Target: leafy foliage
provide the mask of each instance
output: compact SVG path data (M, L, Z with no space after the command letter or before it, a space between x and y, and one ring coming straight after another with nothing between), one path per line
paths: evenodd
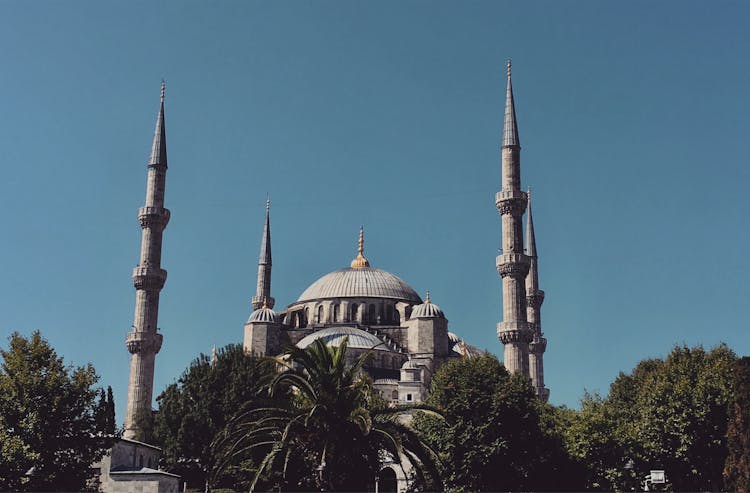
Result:
M90 465L100 458L111 443L110 437L103 436L103 430L97 428L95 416L97 390L93 387L98 378L91 364L74 368L66 365L37 330L29 339L17 333L10 335L8 350L0 350L2 361L0 368L0 490L72 491L83 489L90 474ZM33 467L34 475L24 475Z
M616 490L631 490L653 469L664 469L671 488L681 491L720 490L722 485L722 470L727 455L726 438L729 404L734 400L732 370L736 356L724 344L707 353L702 347L676 347L665 360L650 359L640 362L630 375L621 373L613 383L606 399L588 395L583 399L581 412L573 419L566 433L567 446L572 455L588 466L587 487L591 489Z
M318 339L305 349L291 347L285 356L274 361L286 369L271 382L269 389L272 396L282 393L290 397L276 406L251 410L234 420L214 444L223 457L223 463L229 464L251 451L263 450L264 457L257 470L251 488L282 487L286 490L364 491L373 480L385 456L397 462L406 456L422 480L437 478L434 455L413 429L406 425L401 416L412 408L389 408L373 391L370 380L360 371L369 354L364 354L351 365L347 365L347 340L337 347L330 347Z
M557 433L565 417L563 413L539 402L528 379L518 375L511 376L494 356L487 355L475 358L454 360L442 366L433 377L429 404L443 411L445 422L424 414L415 419L416 428L423 433L429 443L440 452L443 463L450 466L442 470L446 486L452 491L470 491L563 490L577 486L569 484L576 475L572 474L574 465L569 461Z
M727 434L729 453L724 470L725 486L729 490L745 493L750 491L750 357L743 357L737 363L734 370L735 378L735 400L733 404Z
M224 474L211 478L210 472L214 469L215 459L210 444L236 413L258 406L265 406L269 404L267 397L259 395L259 391L275 374L274 364L244 353L242 346L234 344L220 349L213 364L208 356L201 355L191 363L176 383L168 386L157 398L159 409L155 416L153 433L157 444L163 449L165 466L168 471L178 474L192 486L202 488L208 482L210 486L217 486L238 489L247 489L246 477L253 464L238 464L225 470Z

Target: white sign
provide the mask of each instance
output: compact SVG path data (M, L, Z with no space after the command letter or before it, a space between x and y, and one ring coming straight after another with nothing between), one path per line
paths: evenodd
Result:
M665 471L663 470L651 470L650 473L650 479L652 484L662 484L666 482L665 479Z

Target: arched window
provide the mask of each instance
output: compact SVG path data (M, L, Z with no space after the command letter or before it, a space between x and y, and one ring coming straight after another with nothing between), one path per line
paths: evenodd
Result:
M306 307L304 310L303 314L304 318L304 325L301 324L301 326L305 326L305 327L309 325L310 317L310 311L309 307Z
M354 322L355 321L357 321L357 315L358 305L355 303L354 302L351 306L351 315L350 320Z
M333 308L333 322L341 322L341 320L339 318L339 304L335 304Z
M319 305L317 309L316 322L317 323L322 323L323 321L323 306L321 305Z
M380 471L378 475L378 491L385 493L394 493L398 491L398 482L397 477L395 472L392 468L388 467Z
M369 305L368 314L368 318L369 322L373 324L376 323L377 319L377 314L376 307L373 303Z
M391 394L391 399L397 401L398 399L398 392L397 390L393 390Z

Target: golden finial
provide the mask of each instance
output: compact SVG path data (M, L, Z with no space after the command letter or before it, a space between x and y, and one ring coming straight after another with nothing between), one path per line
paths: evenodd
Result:
M429 304L431 303L430 298L430 294L429 289L426 293L426 295L425 304Z
M161 85L160 102L163 103L165 98L165 82L162 78Z
M216 345L214 345L212 349L211 364L213 367L216 363L217 359L217 352Z
M363 254L364 248L364 235L363 226L360 227L358 246L358 254L356 258L351 262L351 268L358 269L368 267L370 266L369 261L365 258Z
M507 76L510 77L511 77L511 70L512 62L511 58L508 58L507 63Z
M268 308L267 299L268 298L264 297L263 298L261 309L266 309Z
M462 357L465 358L467 357L467 347L465 342L462 338L461 342L460 347Z

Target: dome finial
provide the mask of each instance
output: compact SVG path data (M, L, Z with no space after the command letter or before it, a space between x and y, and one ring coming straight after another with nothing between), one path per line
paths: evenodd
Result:
M359 232L358 247L358 254L356 258L351 262L351 267L356 269L368 267L370 266L369 261L365 258L363 254L364 250L364 231L362 225Z
M217 349L215 344L214 344L212 349L211 362L211 366L215 366L216 363L218 358L217 357Z
M429 289L426 293L426 297L425 302L427 304L431 303L430 298L430 293Z

